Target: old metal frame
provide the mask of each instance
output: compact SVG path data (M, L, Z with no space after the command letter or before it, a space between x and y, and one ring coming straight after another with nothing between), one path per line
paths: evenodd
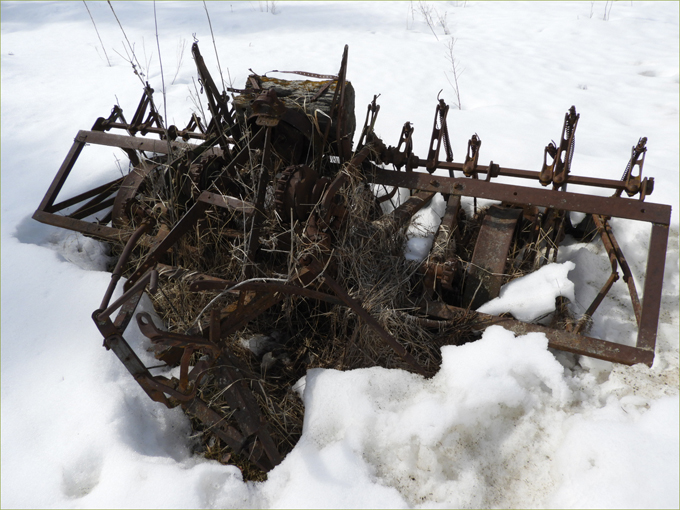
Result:
M253 75L246 90L227 89L251 96L256 127L249 139L240 137L245 130L229 107L226 91L220 92L208 71L195 43L192 50L213 117L206 131L195 114L184 130L165 126L152 101L153 90L147 84L132 121L128 124L116 105L108 118L98 118L91 131L80 131L33 217L38 221L125 245L100 305L91 316L104 338L104 346L114 352L151 399L170 407L180 405L237 452L244 454L265 472L283 460L261 416L255 398L243 382L246 370L228 349L225 339L290 294L350 307L412 371L425 375L431 375L332 275L332 233L342 225L347 213L339 192L350 183L349 174L362 176L365 183L394 188L375 202L390 200L399 188L411 189L411 197L384 217L400 229L439 192L447 204L429 259L423 263L424 290L416 319L433 326L463 318L478 332L495 323L516 333L543 332L552 348L623 364L653 364L672 207L643 201L653 191L654 178L642 178L646 138L641 138L620 181L569 174L579 116L573 106L565 116L560 145L546 146L542 171L505 168L497 164L479 165L481 139L471 137L464 163L453 162L447 123L448 105L438 97L427 160L413 154L413 127L406 121L396 147L387 147L373 131L379 107L373 97L356 150L352 153L345 102L348 47L344 49L338 76L297 73L337 81L330 107L335 133L331 133L331 121L327 122L320 144L307 164L319 166L324 156L336 158L343 170L333 178L319 178L314 169L301 164L286 168L275 190L279 214L294 209L302 222L304 235L321 247L320 255L301 257L295 277L288 281L259 281L253 277L267 188L274 176L271 167L272 127L292 116L272 89L263 92ZM497 296L508 247L522 210L540 210L554 227L545 257L555 259L569 211L590 214L611 262L611 274L581 319L564 330L481 313L435 300L435 287L453 288L456 242L460 242L457 221L464 197L473 199L476 212L478 198L501 203L508 209L489 213L483 220L472 261L496 276L489 282L490 298ZM143 292L156 292L159 276L186 275L185 269L162 264L163 257L188 231L196 226L211 206L238 212L248 221L247 265L243 281L229 281L200 273L185 277L191 291L217 291L238 295L238 301L223 313L213 306L209 318L197 317L196 325L183 334L161 331L147 313L135 313ZM121 221L124 201L133 197L152 168L190 150L225 159L219 178L227 180L237 166L245 164L254 148L262 152L254 203L202 189L192 197L193 203L173 225L161 225L154 239L149 237L154 217L142 213L136 222ZM127 154L133 167L130 174L65 200L56 201L85 145L118 147ZM636 345L630 346L582 334L588 322L619 276L619 267L629 291L638 329ZM651 223L651 230L645 279L641 302L629 267L608 221L612 217ZM158 357L169 364L180 364L180 378L175 381L152 375L122 335L134 316L141 331L153 344L165 349ZM224 417L197 396L197 387L209 370L217 370L225 383L225 395L238 427L228 425ZM123 296L110 302L133 250L140 244L151 248L123 285ZM611 197L565 191L570 184L614 191ZM303 170L306 179L304 208L294 202L290 187L301 186ZM552 188L528 187L496 181L499 177L526 180ZM190 366L191 354L200 350L208 357ZM291 123L297 130L313 132L301 119ZM111 207L103 218L90 222L85 219ZM111 129L124 129L130 136L106 133ZM315 94L314 100L330 87L330 80ZM446 161L438 160L442 144L446 153ZM78 209L67 215L58 213L76 205ZM495 229L503 234L495 240L489 233ZM473 305L476 289L465 297ZM159 140L134 135L158 134ZM204 142L200 145L185 143L191 138ZM449 173L448 178L435 174L438 169ZM468 271L469 278L485 279Z
M561 210L648 222L652 225L649 246L643 295L636 346L632 347L576 334L567 334L543 327L538 328L546 332L552 347L609 361L625 364L645 363L650 366L653 361L662 292L663 277L671 213L671 206L618 197L602 197L562 191L556 191L497 183L471 179L436 176L415 172L395 172L375 167L373 177L373 183L427 191L436 191L447 195L473 197L519 205L530 205L542 207L554 207ZM527 332L537 325L526 324ZM511 323L503 320L504 325Z

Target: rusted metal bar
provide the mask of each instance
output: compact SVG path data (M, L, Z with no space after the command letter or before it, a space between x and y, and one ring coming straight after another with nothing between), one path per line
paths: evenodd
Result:
M341 62L341 66L338 75L338 79L336 87L340 92L337 115L336 139L338 154L341 164L346 162L349 159L351 151L351 141L348 137L347 126L347 113L345 109L346 91L347 57L348 59L348 45L345 45ZM331 116L334 113L331 109Z
M410 221L413 216L431 201L435 194L434 192L429 192L417 191L403 203L392 211L389 215L386 215L376 221L382 222L387 221L393 221L395 229L401 228Z
M130 237L119 257L118 261L112 273L110 283L101 302L100 309L106 309L108 306L116 286L122 275L124 265L126 265L131 254L141 236L149 230L151 226L149 222L143 222Z
M184 130L179 131L175 126L170 126L167 131L172 134L173 132L172 128L174 127L176 134L182 137L185 141L190 138L194 139L203 140L207 138L206 134L199 132ZM105 129L106 130L113 128L118 129L123 129L128 131L134 130L135 125L121 122L112 122L106 124ZM158 128L150 126L144 129L145 132L164 136L166 131L164 128ZM170 137L172 140L172 135Z
M602 241L608 253L615 258L620 266L623 273L623 278L628 287L636 320L639 326L641 318L641 307L634 281L630 268L607 220L603 217L599 215L593 215L594 222L600 232Z
M649 244L649 248L643 295L642 309L637 340L637 346L642 349L650 350L653 356L655 346L662 294L663 277L665 264L668 236L668 225L658 224L653 224Z
M209 72L199 49L198 44L194 42L191 49L198 71L200 80L204 88L208 101L208 106L212 116L211 125L215 127L217 133L224 143L228 141L226 134L233 136L236 140L240 140L241 136L241 131L232 114L228 106L228 97L225 92L220 93ZM231 157L231 152L228 146L224 148ZM210 125L207 130L210 131Z
M537 332L544 333L549 340L548 347L613 362L629 365L641 363L651 366L654 358L654 351L644 348L628 346L575 333L558 330L537 324L532 324L512 319L472 311L439 302L427 302L421 307L424 313L444 319L459 319L464 316L481 330L495 324L500 325L518 335L524 335L531 332Z
M102 319L107 318L138 292L143 291L146 286L149 285L150 289L155 292L155 287L157 283L158 273L153 269L147 272L143 277L135 282L135 284L126 289L123 295L122 295L99 314Z
M99 131L94 131L80 130L76 139L82 139L84 143L106 146L117 147L126 150L130 150L150 152L160 154L169 154L168 144L172 149L183 150L192 150L198 148L200 145L177 141L173 141L169 143L165 140L157 140L153 139L113 134ZM213 146L204 150L204 154L208 155L223 156L223 149Z
M116 354L126 368L152 400L165 404L168 408L173 406L161 390L147 383L153 378L150 373L133 350L121 335L114 335L105 338L105 346Z
M593 196L569 192L560 192L558 196L551 190L523 187L471 179L434 176L417 172L395 172L374 167L373 183L407 188L501 201L511 204L550 207L560 210L588 213L669 225L671 209L668 205L649 203L631 199Z
M143 295L143 290L141 290L130 297L121 307L113 323L114 325L121 334L124 332L133 316L133 314L137 307Z
M579 321L573 330L574 333L579 333L587 324L589 320L595 312L611 288L614 282L618 280L619 276L618 272L614 270L600 290L595 298L584 313Z
M446 152L446 158L447 162L453 161L453 155L451 150L446 119L450 107L440 98L436 108L433 124L433 127L427 159L426 169L431 173L437 168L437 164L439 160L439 154L442 143L444 144Z
M139 328L142 333L154 343L158 343L168 347L174 347L198 349L206 349L215 351L219 348L211 341L199 336L174 333L159 330L155 325L151 317L147 312L142 313L138 313L136 317Z
M39 206L37 211L48 212L52 212L50 209L54 203L84 146L86 142L86 137L82 131L79 131L75 138L73 143L68 153Z
M114 202L113 198L106 200L102 201L100 197L97 198L70 214L69 217L76 219L83 219L107 208L112 206Z
M238 212L242 213L246 216L250 216L255 210L254 204L230 196L207 192L203 192L200 197L199 200L211 205L213 205Z
M178 239L186 233L198 220L202 216L209 204L199 200L194 204L173 228L167 236L149 252L139 267L129 277L124 286L124 290L127 291L144 274L157 263L159 258L172 246L176 243Z
M110 227L96 223L92 223L42 211L37 210L33 215L33 219L42 223L63 228L106 240L114 241L125 240L131 232L120 229Z
M493 178L498 176L532 180L538 182L540 174L540 172L536 171L503 167L498 167L494 165L475 165L475 172L478 174L483 174L487 175L492 174ZM626 188L625 182L619 180L607 179L569 174L566 178L565 184L604 188L624 191ZM450 174L454 171L464 172L465 168L465 163L436 161L436 169L447 170ZM414 169L420 167L427 167L428 161L414 157L409 160Z
M459 196L448 195L446 210L435 235L429 257L426 263L425 286L425 291L430 299L437 286L438 282L445 290L453 290L452 286L454 277L453 268L455 264L455 258L458 229L457 221L460 209L461 200Z
M121 177L101 186L99 186L88 191L56 204L50 206L46 212L55 213L72 206L81 203L82 201L95 196L101 196L106 197L117 190L124 178L125 177Z

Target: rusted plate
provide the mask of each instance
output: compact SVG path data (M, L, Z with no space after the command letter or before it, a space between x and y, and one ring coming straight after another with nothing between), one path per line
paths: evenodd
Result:
M463 292L463 301L473 309L498 296L505 276L508 253L513 239L516 226L523 209L502 207L491 205L486 212L476 242L472 258L467 271Z

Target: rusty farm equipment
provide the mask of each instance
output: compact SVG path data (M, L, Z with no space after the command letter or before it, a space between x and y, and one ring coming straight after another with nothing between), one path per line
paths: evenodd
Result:
M373 131L379 109L376 98L368 105L364 127L355 134L354 91L347 77L347 46L337 76L304 73L306 80L282 80L251 73L244 89L218 90L195 43L192 50L211 119L194 114L184 129L163 124L148 84L130 122L117 105L88 130L79 132L33 219L106 241L117 258L108 289L92 317L104 339L104 346L115 353L150 398L169 407L181 406L202 435L206 456L267 472L293 447L301 431L302 405L290 387L311 367L353 368L377 365L402 368L426 376L437 372L440 346L474 340L488 325L499 324L517 334L544 332L551 348L624 364L653 363L671 207L643 201L653 192L654 178L642 177L646 138L638 141L620 181L570 174L578 116L573 106L565 116L560 142L547 145L540 171L514 169L479 162L481 141L475 134L469 141L464 162L454 162L447 127L448 105L438 98L428 152L424 160L413 153L413 127L406 121L396 146L387 146ZM565 319L559 328L476 312L480 305L498 295L503 283L555 260L561 242L567 234L588 242L599 239L610 258L611 273L583 315ZM66 199L57 199L79 157L88 145L121 148L129 160L129 171L117 179ZM638 329L636 346L588 336L589 320L621 273L628 287ZM609 220L613 217L652 223L642 300ZM428 257L422 263L404 259L405 234L413 216L439 193L447 204ZM148 341L161 365L147 367L123 335L133 319ZM569 184L611 190L609 198L567 191ZM137 309L144 293L149 295L160 319ZM390 207L400 189L410 190L410 197ZM543 185L539 187L508 184L501 177ZM570 212L586 213L583 222L572 226ZM121 296L113 298L121 277L125 277ZM477 208L477 199L493 202Z

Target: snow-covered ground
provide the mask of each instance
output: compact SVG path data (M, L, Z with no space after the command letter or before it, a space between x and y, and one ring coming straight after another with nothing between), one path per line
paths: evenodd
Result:
M239 470L192 455L189 422L179 409L169 410L149 400L112 353L106 351L90 317L109 283L105 246L76 234L37 223L31 219L79 128L87 129L117 102L131 115L141 95L140 81L124 58L123 35L106 2L88 2L102 43L82 2L1 2L2 358L2 507L604 507L679 508L678 300L679 2L414 2L208 2L224 77L240 88L251 67L260 74L274 69L337 73L344 44L350 44L348 76L356 89L358 123L374 93L381 94L377 131L387 143L396 144L403 122L415 124L415 154L426 155L437 94L455 104L447 42L456 37L453 53L464 73L458 78L462 110L451 108L449 122L455 159L463 160L468 138L476 132L483 141L481 156L507 167L539 170L545 144L559 137L565 111L574 104L580 114L572 173L619 179L639 136L649 138L644 175L656 177L656 188L649 200L674 206L655 365L628 367L549 351L543 334L516 337L499 327L488 328L480 342L444 349L442 370L430 380L401 371L377 368L351 371L311 370L299 387L305 404L305 429L299 444L263 483L243 483ZM214 76L218 71L206 14L200 1L155 4L170 123L183 126L192 110L194 67L189 48L195 36ZM549 270L573 292L575 306L585 308L608 275L608 261L600 245L571 244L560 250L559 266ZM152 2L112 3L159 99L162 88ZM624 282L617 282L595 317L592 334L626 343L634 341L632 314ZM113 150L101 149L75 170L62 196L105 182L118 172ZM613 225L641 290L649 226L616 220ZM434 8L446 22L430 29L423 19L421 9ZM442 211L438 201L419 218L431 224ZM130 330L125 337L140 348L143 336ZM426 249L414 239L413 256Z

